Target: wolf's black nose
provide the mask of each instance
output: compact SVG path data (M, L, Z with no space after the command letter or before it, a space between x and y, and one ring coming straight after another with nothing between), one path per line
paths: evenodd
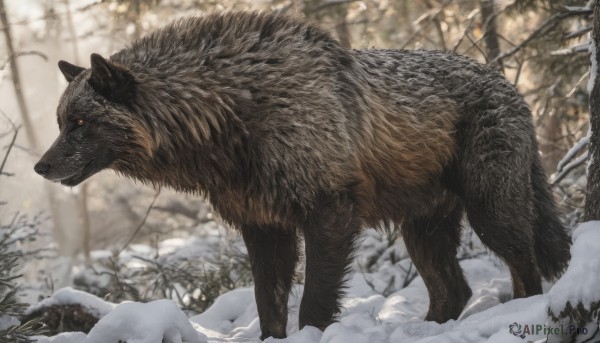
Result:
M48 163L40 161L34 167L35 172L36 172L41 175L46 175L48 172L50 168L50 166Z

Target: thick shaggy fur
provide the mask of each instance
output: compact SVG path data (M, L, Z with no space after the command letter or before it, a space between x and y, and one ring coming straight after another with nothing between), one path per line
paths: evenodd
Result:
M443 322L457 317L472 294L456 258L463 212L482 241L508 264L513 278L515 298L541 293L540 275L549 278L557 276L569 261L569 237L560 222L540 163L530 110L517 90L497 72L468 58L447 52L392 50L347 50L316 26L284 16L254 13L226 13L183 19L152 33L105 60L94 54L91 70L61 62L60 68L70 82L57 111L62 134L35 169L49 178L71 185L106 167L134 178L183 191L205 194L221 217L240 230L249 250L263 338L286 336L287 300L298 255L298 237L305 236L306 284L300 311L300 324L326 328L338 314L341 291L357 235L362 227L400 224L409 254L423 277L430 293L430 308L426 319Z

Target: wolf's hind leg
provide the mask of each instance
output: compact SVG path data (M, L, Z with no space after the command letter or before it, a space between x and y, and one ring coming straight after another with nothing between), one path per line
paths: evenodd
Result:
M541 278L535 259L533 229L532 225L534 221L530 201L521 201L522 197L511 197L503 201L492 201L490 194L498 194L502 192L510 191L511 187L487 192L488 197L479 192L479 196L468 201L467 210L468 219L473 229L478 235L483 244L503 260L509 267L513 283L513 298L519 298L542 293ZM523 187L528 187L525 183Z
M457 318L470 298L472 293L457 259L457 249L460 244L460 223L462 216L462 207L458 206L447 214L441 211L427 217L407 217L402 226L402 234L408 251L413 263L427 286L430 301L428 313L425 320L434 321L441 323Z
M531 181L532 160L537 152L533 143L533 130L528 113L517 117L502 111L510 110L502 106L498 110L486 112L477 117L478 121L465 131L470 135L470 140L464 140L459 172L462 187L460 191L470 224L483 243L507 264L511 273L515 298L541 294L541 277L536 263L533 226L536 221L534 209L534 196Z
M278 227L262 227L243 225L241 229L242 235L248 251L255 284L255 294L261 329L261 339L263 340L269 337L280 338L285 338L288 315L287 306L288 298L294 276L296 264L298 260L298 237L295 229L286 230Z

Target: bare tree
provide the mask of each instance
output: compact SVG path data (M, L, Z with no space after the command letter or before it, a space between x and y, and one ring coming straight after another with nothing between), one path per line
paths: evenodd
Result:
M10 67L16 97L19 108L21 112L23 124L25 129L30 146L32 149L37 150L38 146L38 142L31 121L30 116L22 89L22 84L17 62L16 55L13 45L11 33L11 28L8 21L7 14L5 9L4 0L0 0L0 22L2 23L5 40L8 53L8 58L11 62Z
M600 162L600 80L597 66L600 64L600 3L596 0L593 12L593 28L590 43L591 57L590 86L590 118L591 130L589 136L589 153L591 160L588 169L584 219L587 221L600 220ZM589 332L569 334L570 337L563 337L557 338L562 342L568 341L573 342L597 342L600 334L597 323L600 310L600 296L583 301L585 296L578 293L574 296L567 294L556 294L552 288L547 296L551 298L569 299L557 308L556 304L549 308L549 315L551 322L573 324L580 328L587 327L591 328ZM581 266L573 265L582 262L573 260L567 273L573 268L573 273L569 274L571 278L581 278L581 280L567 280L563 282L575 282L585 283L590 281L588 272L577 273L577 270L582 270ZM550 336L548 342L554 342L555 338L550 341ZM560 279L556 286L564 280Z
M0 23L2 24L5 38L5 43L7 48L8 56L14 89L22 120L24 126L30 149L35 152L39 152L39 144L31 119L23 91L20 73L19 72L17 56L21 55L15 51L11 34L11 29L5 5L4 0L0 0ZM64 227L61 220L59 198L49 183L44 184L53 221L54 235L58 237L57 241L63 241L61 231L58 229Z

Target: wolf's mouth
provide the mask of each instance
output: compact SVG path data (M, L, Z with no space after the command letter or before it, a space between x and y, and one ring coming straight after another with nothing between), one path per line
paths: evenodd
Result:
M92 159L78 172L71 176L60 180L60 183L63 185L72 187L79 184L97 171L93 165L94 159Z

